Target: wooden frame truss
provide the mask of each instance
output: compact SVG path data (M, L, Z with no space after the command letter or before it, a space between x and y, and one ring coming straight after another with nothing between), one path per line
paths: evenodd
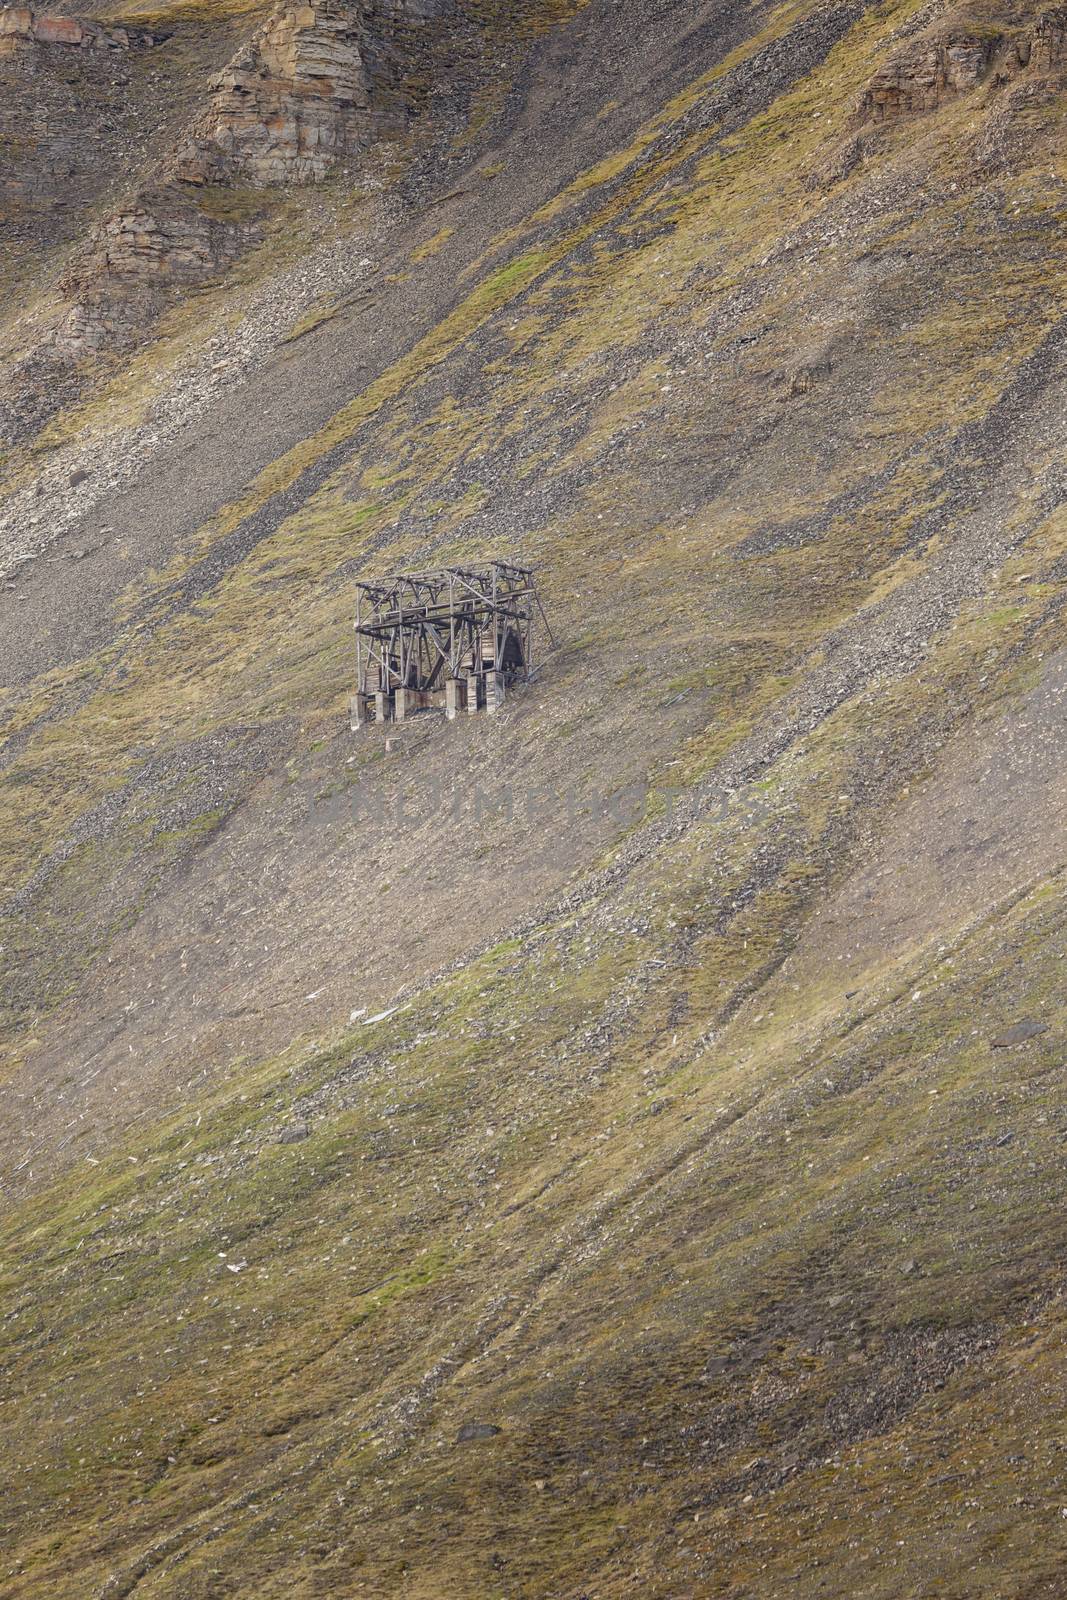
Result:
M511 684L529 680L535 673L534 655L536 624L542 624L550 644L552 637L531 569L500 560L472 566L451 566L432 572L406 572L356 583L357 692L353 702L353 727L369 720L400 720L418 710L439 706L451 717L460 709L496 711Z

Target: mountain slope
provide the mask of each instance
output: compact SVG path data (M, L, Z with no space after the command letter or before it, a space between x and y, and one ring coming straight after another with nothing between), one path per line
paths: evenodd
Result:
M462 93L439 80L417 138L380 145L353 176L268 196L277 219L233 266L88 379L80 400L12 449L3 513L13 555L0 638L8 738L0 789L3 888L4 1497L17 1540L0 1592L20 1595L1058 1595L1067 1527L1057 1408L1063 1326L1064 588L1063 24L1058 13L985 8L590 4L574 12L494 9ZM494 553L536 563L558 644L543 672L495 718L348 732L353 576Z

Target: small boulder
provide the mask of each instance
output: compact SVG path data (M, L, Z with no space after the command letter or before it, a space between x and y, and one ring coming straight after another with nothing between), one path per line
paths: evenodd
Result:
M458 1431L456 1443L464 1443L485 1440L499 1435L502 1431L499 1426L484 1422L471 1421L462 1425Z
M1024 1019L1008 1028L1001 1034L992 1039L992 1048L1007 1048L1026 1041L1048 1031L1048 1025L1040 1023L1033 1019Z
M731 1359L727 1356L716 1356L708 1359L705 1365L703 1374L705 1381L711 1381L729 1371L732 1364Z
M296 1121L286 1126L280 1134L278 1142L282 1144L293 1144L309 1138L310 1130L306 1121Z

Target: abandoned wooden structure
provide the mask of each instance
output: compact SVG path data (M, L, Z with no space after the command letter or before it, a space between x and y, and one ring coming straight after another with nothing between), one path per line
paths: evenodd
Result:
M353 729L368 721L400 721L423 709L441 709L450 720L461 712L495 711L502 705L508 686L533 677L535 624L539 618L551 643L551 635L531 569L499 560L477 565L447 567L435 572L403 573L357 583L355 628L357 649L357 691L351 703Z

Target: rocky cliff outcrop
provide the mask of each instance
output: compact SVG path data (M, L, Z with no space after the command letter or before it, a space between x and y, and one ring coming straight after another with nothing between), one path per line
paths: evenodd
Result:
M923 38L888 62L875 73L862 96L860 112L864 120L881 120L910 113L934 110L944 101L974 87L981 79L990 63L994 40L963 33Z
M1050 72L1062 63L1067 55L1067 9L1056 8L1045 12L1040 16L1029 33L1020 43L1018 53L1020 61L1029 66L1030 70L1039 74Z
M861 96L857 117L859 122L878 122L908 114L935 110L943 103L973 89L987 77L998 88L1022 71L1038 75L1052 73L1067 57L1067 9L1054 8L1040 14L1033 24L1020 32L970 29L963 25L947 30L927 31L891 57L872 77Z
M241 180L258 185L321 181L336 163L398 125L405 96L396 92L426 50L420 24L445 10L442 0L416 5L394 0L389 5L374 7L345 0L312 0L284 8L271 18L217 79L209 108L177 153L174 169L181 179L196 183Z
M277 11L214 79L209 107L190 123L149 183L101 225L61 281L61 290L75 303L61 330L60 345L80 351L133 335L152 314L162 290L209 280L231 263L248 241L249 227L218 219L203 210L197 195L206 186L241 184L259 188L322 181L335 165L400 127L425 90L427 75L414 72L430 49L425 24L451 7L451 0L391 0L375 6L348 0L311 0Z
M322 180L336 160L366 141L370 94L363 67L361 44L362 19L357 8L337 0L317 0L278 12L228 66L215 83L210 109L177 155L176 170L181 178L196 183L226 181L236 176L261 185Z
M37 13L28 7L7 7L0 10L0 59L32 57L37 49L43 47L94 51L125 51L131 48L152 46L165 35L145 30L122 27L103 27L91 21L69 16Z
M97 229L90 249L72 263L61 281L61 290L73 303L62 330L61 344L78 350L99 348L114 341L129 342L158 310L163 291L202 283L218 275L239 255L249 235L249 228L211 216L177 183L163 182L143 188L134 201L111 216Z
M25 243L59 244L76 232L86 209L115 189L133 151L144 151L143 80L140 95L132 88L133 53L150 50L167 38L163 32L103 26L92 20L36 12L27 6L0 10L0 111L0 144L7 159L0 164L0 197L9 249ZM132 334L156 308L162 287L201 281L232 261L243 240L242 231L205 213L164 166L98 227L61 276L60 292L74 303L58 329L57 349L77 353Z

